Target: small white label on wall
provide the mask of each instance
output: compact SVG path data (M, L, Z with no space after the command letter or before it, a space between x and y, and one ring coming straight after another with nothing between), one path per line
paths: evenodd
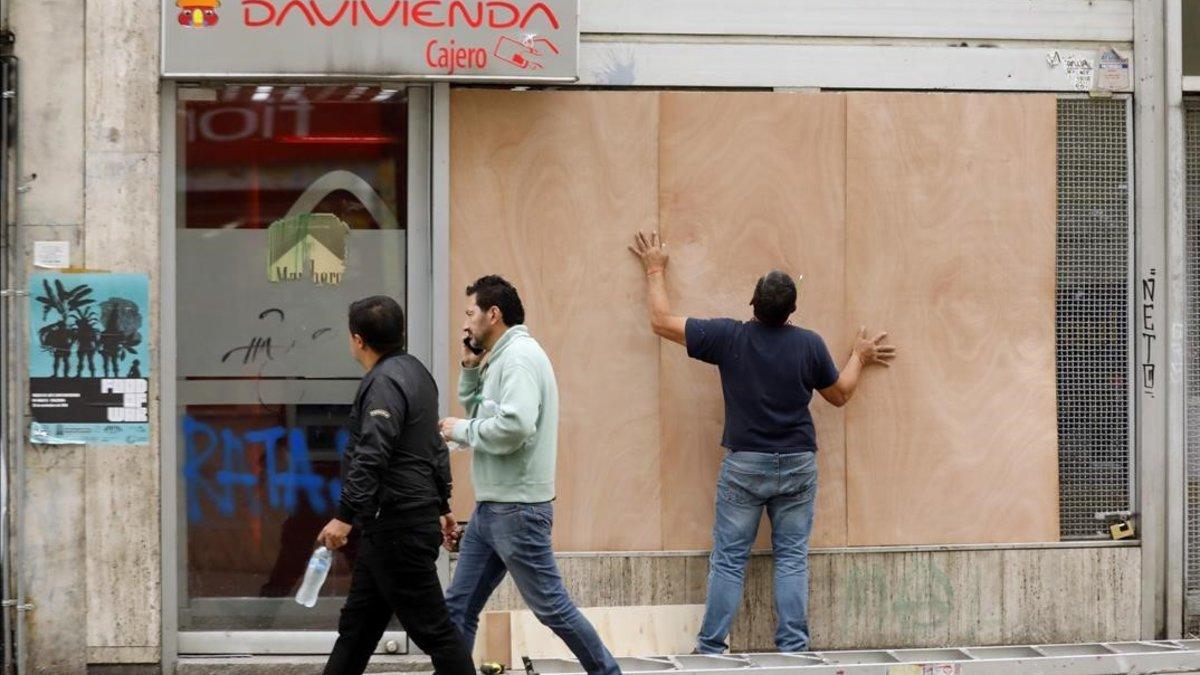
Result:
M1116 50L1109 48L1101 55L1099 60L1096 81L1096 89L1111 91L1122 91L1130 89L1130 67L1129 60L1121 56Z
M1064 63L1068 77L1074 89L1080 91L1088 91L1092 89L1094 78L1094 69L1092 64L1087 58L1073 55L1065 58Z
M70 267L70 241L35 241L34 246L34 266L38 268L55 269L61 269Z

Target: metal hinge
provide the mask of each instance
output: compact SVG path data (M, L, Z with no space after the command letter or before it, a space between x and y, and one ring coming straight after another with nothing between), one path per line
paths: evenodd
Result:
M29 295L29 291L25 289L0 289L0 297L21 297Z
M8 600L4 600L0 602L0 606L7 607L12 607L20 611L30 611L34 609L34 605L30 603L20 604L15 600L10 599Z

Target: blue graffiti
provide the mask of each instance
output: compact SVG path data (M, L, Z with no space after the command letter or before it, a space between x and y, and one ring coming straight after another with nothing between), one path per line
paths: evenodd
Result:
M328 479L314 472L304 428L289 428L278 426L242 432L215 428L190 416L184 416L183 423L185 454L183 473L186 487L188 520L193 523L203 520L205 502L213 504L221 515L233 517L239 494L245 498L250 514L262 513L261 489L265 484L268 508L294 513L303 497L314 511L322 513L332 510L340 500L341 482L337 477ZM247 464L247 449L262 447L265 466L261 474L253 472ZM343 428L335 435L335 447L340 461L349 442L349 432ZM202 470L215 462L220 468L209 476Z

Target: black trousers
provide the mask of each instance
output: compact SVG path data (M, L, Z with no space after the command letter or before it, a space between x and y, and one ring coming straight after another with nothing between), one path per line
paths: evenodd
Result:
M354 568L350 591L340 617L338 638L324 670L325 675L359 675L363 673L393 614L399 619L409 638L432 659L434 668L439 675L474 675L474 665L470 653L450 618L437 574L436 563L442 535L436 523L383 533L366 532L362 538Z

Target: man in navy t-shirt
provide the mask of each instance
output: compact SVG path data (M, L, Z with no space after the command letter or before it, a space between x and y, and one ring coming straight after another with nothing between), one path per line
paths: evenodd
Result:
M696 651L700 653L722 653L741 600L745 569L764 507L771 522L775 573L775 605L779 623L774 642L781 652L807 651L809 638L807 619L808 572L807 557L815 501L817 475L815 453L818 446L809 405L814 390L834 406L844 406L854 393L863 367L875 364L887 365L895 355L895 346L881 344L887 333L868 340L861 329L847 363L839 372L819 334L787 323L796 308L797 288L790 275L774 270L758 280L753 296L754 320L744 322L732 319L686 319L671 314L664 279L667 258L657 234L638 233L631 249L641 260L645 268L652 327L656 335L686 346L689 356L719 367L724 398L725 422L722 444L727 450L718 479L706 609Z

